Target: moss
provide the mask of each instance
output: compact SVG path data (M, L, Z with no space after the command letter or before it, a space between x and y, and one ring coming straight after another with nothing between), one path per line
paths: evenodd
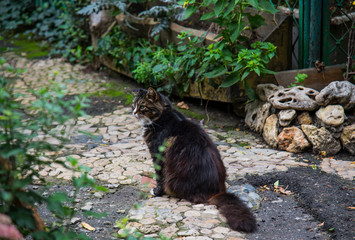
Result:
M23 55L21 54L25 53L25 57L29 59L38 58L48 56L49 52L49 46L40 41L30 40L30 36L22 35L18 35L20 36L10 38L7 42L12 48L11 49L14 53L18 55Z
M199 120L205 119L207 118L206 115L196 113L189 110L177 108L175 109L177 110L183 114L187 117L193 118Z
M101 91L93 94L97 96L102 96L116 98L122 101L126 105L131 105L133 101L134 95L129 91L127 91L127 86L119 84L116 82L110 82L105 85L106 90Z

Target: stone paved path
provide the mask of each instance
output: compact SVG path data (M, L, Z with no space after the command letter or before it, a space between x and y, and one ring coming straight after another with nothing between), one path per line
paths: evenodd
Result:
M59 153L48 153L43 159L64 158L69 155L78 159L80 163L92 168L91 176L114 187L121 185L133 185L147 192L147 185L142 183L149 182L148 175L154 171L148 151L141 137L142 129L139 122L131 115L131 108L123 105L118 105L113 111L97 116L89 116L78 119L70 130L73 142L65 146L64 150ZM175 238L182 237L186 239L247 239L247 235L232 231L228 228L223 217L218 212L215 206L203 205L192 205L187 201L165 197L150 198L142 203L142 208L137 210L132 208L127 217L140 220L136 222L130 222L129 226L137 229L148 236L157 236L159 232L169 237ZM270 149L251 134L235 130L225 131L210 129L206 129L218 146L227 169L229 181L250 174L261 174L277 171L286 171L289 167L301 166L312 167L307 163L301 162L294 156L287 152ZM80 92L96 93L105 90L106 80L96 73L85 74L82 72L83 66L77 65L73 66L59 59L47 60L30 60L9 54L5 56L9 62L17 67L29 69L23 75L24 81L34 83L38 86L42 86L51 80L56 82L65 83L68 87L68 96ZM355 175L355 166L348 161L341 161L334 158L324 158L320 166L323 171L337 174L344 178L353 180ZM38 169L41 176L67 180L71 179L71 173L61 166L53 163L51 167ZM77 131L82 130L92 133L96 138L91 140ZM19 91L25 91L26 87L19 81L15 89ZM235 144L236 139L240 142L251 143L246 148ZM56 130L69 129L68 125L56 125ZM56 139L47 139L51 143L56 144ZM23 103L25 104L32 99L24 98Z

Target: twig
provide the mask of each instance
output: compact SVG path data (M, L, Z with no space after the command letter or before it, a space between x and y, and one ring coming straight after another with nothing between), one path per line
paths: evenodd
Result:
M348 49L347 64L346 63L347 68L345 80L350 81L351 75L353 75L352 68L352 59L355 53L355 23L353 23L349 35L348 45Z
M209 100L207 100L205 107L205 112L207 119L206 124L209 123L210 119L208 112L208 106Z

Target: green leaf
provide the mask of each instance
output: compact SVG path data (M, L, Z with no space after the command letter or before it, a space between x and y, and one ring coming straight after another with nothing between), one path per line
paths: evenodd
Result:
M185 20L189 18L193 13L195 13L198 8L199 7L191 5L187 7L185 13L185 15L183 19Z
M24 149L20 148L16 148L18 149L13 149L8 152L3 152L2 151L1 156L6 159L12 156L18 155L19 154L24 153Z
M219 86L224 88L229 87L240 81L241 77L240 79L240 73L238 72L234 72L228 76L223 82L223 83Z
M211 71L204 74L205 77L210 78L214 78L222 75L226 73L227 71L227 70L224 66L220 66Z
M259 5L257 0L246 0L247 4L248 3L255 8L256 8L257 10Z
M236 41L236 40L240 35L243 30L246 26L247 25L246 22L241 22L240 24L236 23L231 23L230 26L231 31L231 35L230 37L232 42Z
M1 196L2 200L4 200L6 202L11 202L13 198L13 195L10 193L5 191L1 191Z
M251 73L249 71L245 71L242 76L241 80L243 80Z
M263 17L257 14L254 15L254 16L250 14L248 14L247 17L249 21L251 29L254 30L258 28L263 25L266 25L265 20Z
M221 15L220 14L223 10L228 2L228 0L218 0L216 4L215 5L215 15L217 16Z
M271 70L265 69L260 69L261 72L267 74L275 74L277 73Z
M225 11L224 12L223 18L224 17L228 17L230 13L234 10L234 8L237 3L237 1L233 0L228 4L228 5Z
M205 21L203 20L207 20L215 16L216 16L214 12L209 12L211 13L207 13L201 16L200 20Z
M255 68L254 70L257 75L260 76L260 69L259 68Z
M247 95L250 100L256 100L257 98L257 96L255 92L245 80L244 83L244 87Z
M278 11L269 0L259 0L259 6L258 6L260 10L268 12L272 14L274 14Z
M159 64L155 66L154 66L152 70L154 71L152 72L156 72L154 73L162 71L164 68L164 64Z
M279 180L277 180L274 184L275 187L278 187L279 185Z

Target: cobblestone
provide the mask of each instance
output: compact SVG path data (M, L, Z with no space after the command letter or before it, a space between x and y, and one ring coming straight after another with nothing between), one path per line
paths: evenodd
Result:
M90 175L94 178L104 182L119 185L133 185L146 192L147 186L141 183L142 178L154 171L150 156L141 136L142 128L130 113L131 108L118 105L112 112L106 113L101 116L89 116L85 118L81 118L75 123L76 127L71 131L72 143L65 145L71 156L77 158L79 162L92 168ZM246 235L233 231L225 227L225 220L219 214L214 206L201 204L193 205L186 201L166 196L156 198L151 198L141 203L142 208L138 210L133 208L128 213L129 219L138 219L137 223L131 221L130 226L135 228L148 235L160 232L169 237L175 238L194 239L246 239ZM293 154L286 152L267 148L265 144L258 142L252 134L237 130L224 131L217 129L206 129L217 144L223 158L228 174L228 180L232 180L242 177L247 174L263 174L276 171L286 171L292 166L312 167L309 163L299 162ZM35 88L49 84L48 80L67 84L68 95L77 94L81 92L93 93L105 90L104 81L98 74L83 74L80 65L71 66L60 59L30 61L25 59L9 55L8 59L17 60L17 68L27 67L28 71L22 74L24 80L31 83ZM337 160L336 158L324 158L320 166L323 171L336 174L343 178L353 180L355 176L355 165L350 162ZM258 208L261 200L251 185L233 186L228 190L242 196L251 208ZM73 174L66 169L53 164L51 168L40 169L39 175L43 177L53 177L70 180ZM88 131L100 140L96 141L88 139L82 141L78 140L80 134L78 130ZM20 92L27 91L24 83L18 82L15 89ZM251 145L244 147L235 144L236 139L240 142L247 142ZM34 99L30 96L22 99L22 103L26 104ZM55 158L55 153L47 153L46 158L51 159ZM56 139L48 139L50 143L57 144ZM62 130L66 126L57 126L57 130ZM70 126L72 120L65 125ZM62 156L56 160L64 159Z

